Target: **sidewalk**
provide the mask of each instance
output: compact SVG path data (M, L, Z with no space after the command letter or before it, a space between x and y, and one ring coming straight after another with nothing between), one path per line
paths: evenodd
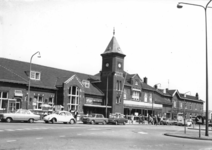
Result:
M199 138L199 128L197 128L197 126L194 128L188 128L186 129L186 133L184 133L184 128L181 129L181 130L174 132L170 133L166 133L163 135L168 136L183 138L193 139L200 140L208 140L212 141L212 130L209 128L208 132L209 136L205 136L205 128L202 128L201 130L201 134Z

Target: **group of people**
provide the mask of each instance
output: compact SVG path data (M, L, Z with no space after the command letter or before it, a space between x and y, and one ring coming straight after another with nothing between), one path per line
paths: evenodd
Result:
M147 117L143 115L139 115L138 118L138 123L140 124L144 124L145 123L145 119L146 120L148 124L156 125L160 124L161 118L159 115L153 115L155 116L149 115ZM133 125L134 119L135 118L134 115L131 115L130 117L130 121Z

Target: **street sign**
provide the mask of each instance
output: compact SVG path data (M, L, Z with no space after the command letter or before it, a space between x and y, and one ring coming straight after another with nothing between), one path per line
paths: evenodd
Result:
M203 123L203 119L202 116L197 116L196 119L196 124L202 124Z

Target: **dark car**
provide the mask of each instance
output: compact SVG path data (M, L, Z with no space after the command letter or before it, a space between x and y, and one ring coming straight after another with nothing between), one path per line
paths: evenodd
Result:
M114 113L116 114L112 114L110 115L108 120L108 124L115 124L116 125L121 124L125 125L128 121L128 119L124 118L124 115L119 113Z
M99 124L99 123L103 124L107 124L108 122L108 118L106 118L101 114L92 114L90 115L86 117L86 116L82 118L82 122L85 124Z

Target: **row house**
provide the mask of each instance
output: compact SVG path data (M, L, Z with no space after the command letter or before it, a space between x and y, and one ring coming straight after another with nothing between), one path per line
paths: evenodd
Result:
M187 116L200 114L203 110L203 101L199 99L198 93L196 96L186 95L186 97L176 90L164 89L158 89L156 84L154 87L149 85L146 77L142 79L138 74L132 74L124 70L124 59L126 55L123 53L116 39L115 32L105 51L101 54L102 60L102 67L100 72L95 75L92 75L65 70L39 65L35 64L31 64L31 70L29 70L30 63L3 58L0 58L0 112L9 112L21 108L30 109L36 111L43 111L43 104L47 104L55 108L58 106L62 106L64 110L71 111L77 111L81 114L101 113L108 117L110 113L114 113L118 112L127 115L137 115L142 114L146 116L151 115L159 115L171 118L176 117L178 113L185 112ZM29 83L30 79L30 91L28 91Z

